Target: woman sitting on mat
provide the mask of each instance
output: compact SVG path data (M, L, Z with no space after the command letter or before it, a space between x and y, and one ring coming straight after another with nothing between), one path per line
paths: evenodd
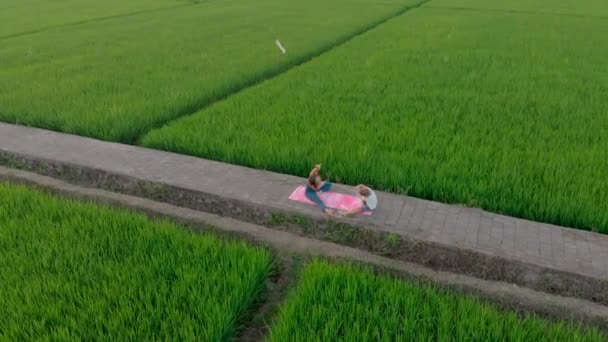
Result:
M332 185L330 182L326 182L321 178L320 173L321 165L317 164L311 171L308 178L306 186L305 195L308 199L312 201L320 207L326 214L331 215L335 212L333 209L326 207L322 200L319 197L317 193L320 192L324 192L329 191Z

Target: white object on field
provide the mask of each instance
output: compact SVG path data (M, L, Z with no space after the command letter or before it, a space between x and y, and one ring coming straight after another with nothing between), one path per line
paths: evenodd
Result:
M283 54L286 54L286 49L282 46L281 42L277 39L275 42L276 46L280 49Z

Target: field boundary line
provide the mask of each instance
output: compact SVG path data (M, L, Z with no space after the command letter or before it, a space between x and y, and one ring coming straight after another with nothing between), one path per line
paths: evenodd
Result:
M499 281L485 280L465 275L444 271L439 271L417 264L376 255L366 251L330 242L310 238L231 218L159 202L144 198L76 185L64 181L30 172L0 166L0 181L31 186L61 196L78 200L82 200L143 213L154 219L168 219L196 231L212 231L228 237L242 238L254 244L266 246L279 253L294 253L306 257L321 257L339 261L344 260L371 266L378 270L401 278L434 284L460 292L480 297L504 309L522 311L532 311L546 318L571 321L580 321L608 332L608 306L577 298L555 295Z
M423 6L422 9L434 9L452 11L467 11L485 13L501 13L517 15L518 14L545 16L568 17L578 18L597 19L608 19L608 16L599 16L586 14L566 13L556 13L540 11L534 11L510 9L494 9L488 8L466 7L442 6Z
M302 262L298 257L285 251L276 249L271 247L275 255L277 272L271 275L267 282L265 292L261 300L253 311L240 332L236 336L235 341L246 342L250 342L263 341L263 338L267 335L270 328L270 323L275 320L280 311L280 307L284 303L298 279L298 274ZM196 227L188 227L191 229L196 229ZM221 227L216 227L216 229L221 229ZM265 244L262 245L269 247Z
M19 32L6 35L0 37L0 41L3 40L25 36L40 33L46 32L51 30L63 28L97 22L100 22L113 19L126 17L130 17L142 14L157 12L174 9L199 5L207 2L187 2L182 4L169 6L136 11L106 16L91 18L88 19L47 26L37 29Z
M329 52L346 44L354 39L367 33L396 18L397 18L432 1L433 0L423 0L419 2L411 5L406 5L385 17L372 22L353 32L337 38L335 42L319 48L310 52L278 69L262 72L259 76L246 81L223 94L218 95L200 103L192 106L179 112L171 119L157 122L149 127L131 142L132 144L141 145L141 141L148 133L152 131L168 125L185 117L190 116L204 109L238 94L247 89L271 80L293 69L301 66Z

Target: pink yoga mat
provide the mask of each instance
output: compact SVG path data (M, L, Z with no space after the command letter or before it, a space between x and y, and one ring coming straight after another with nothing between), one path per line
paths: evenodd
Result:
M361 199L358 197L329 191L327 192L317 192L320 198L327 207L339 210L348 211L357 209L361 207L362 203ZM290 200L314 205L315 203L309 200L305 195L305 186L298 186L289 197ZM360 213L366 215L371 215L371 210Z

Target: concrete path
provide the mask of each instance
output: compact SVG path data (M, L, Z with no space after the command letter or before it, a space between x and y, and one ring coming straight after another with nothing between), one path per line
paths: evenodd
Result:
M284 210L319 219L322 215L317 208L286 199L297 185L305 183L302 178L242 167L144 148L100 141L82 137L0 123L0 161L8 165L11 158L48 161L58 164L97 170L108 175L127 175L135 179L174 187L234 201L268 208L272 210ZM520 261L541 267L604 280L608 280L608 236L489 213L481 210L445 204L385 193L378 193L379 207L371 217L357 217L357 222L367 228L394 233L413 239L471 251L494 257Z

